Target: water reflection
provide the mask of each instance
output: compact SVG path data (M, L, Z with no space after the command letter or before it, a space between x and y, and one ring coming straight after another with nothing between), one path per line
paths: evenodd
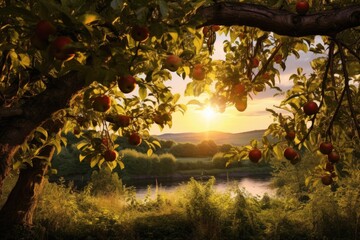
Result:
M223 192L227 191L231 187L237 186L241 189L243 189L248 193L253 196L257 196L262 197L266 193L271 196L275 196L275 190L270 187L271 180L269 177L253 178L244 177L239 179L234 180L234 179L230 180L216 179L214 186L214 189L218 192ZM148 193L148 186L150 186L150 191L151 197L154 197L156 193L156 179L153 183L148 183L147 185L137 186L136 189L136 196L142 200ZM159 192L164 193L171 193L175 191L181 184L181 183L168 182L164 184L158 183Z

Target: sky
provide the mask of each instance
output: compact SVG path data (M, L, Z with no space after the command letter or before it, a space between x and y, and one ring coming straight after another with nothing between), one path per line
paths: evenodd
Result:
M162 131L155 123L150 130L150 134L155 135L169 133L197 132L216 131L234 133L244 132L254 130L265 129L271 124L273 119L270 113L265 110L267 108L273 108L274 105L279 105L282 99L281 95L274 98L275 90L270 90L268 86L265 92L261 92L254 96L252 101L249 97L247 109L243 112L237 111L234 106L228 106L225 112L221 113L213 111L208 109L204 110L198 110L198 107L194 105L188 105L188 109L184 115L179 112L173 113L173 123L170 129L167 125ZM288 89L293 84L288 79L291 74L295 73L298 67L302 67L306 73L310 71L310 60L314 57L311 52L306 54L301 54L300 58L289 57L286 62L287 67L285 71L280 70L281 73L279 87L284 90ZM179 93L183 96L179 99L179 103L187 103L192 99L198 99L194 97L184 97L183 94L187 83L192 80L188 78L184 80L179 76L173 73L172 79L169 83L175 93ZM226 37L220 35L217 39L214 46L215 52L212 58L220 59L224 59L222 43Z

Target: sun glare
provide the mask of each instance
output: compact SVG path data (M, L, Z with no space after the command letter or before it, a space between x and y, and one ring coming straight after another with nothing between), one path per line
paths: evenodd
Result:
M208 106L209 107L207 107L203 110L203 114L205 118L209 120L213 118L214 118L215 114L215 112L212 108Z

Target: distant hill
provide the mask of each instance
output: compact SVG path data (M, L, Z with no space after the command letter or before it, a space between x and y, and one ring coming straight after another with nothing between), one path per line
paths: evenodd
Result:
M201 142L205 140L213 140L217 145L226 144L231 144L237 146L249 144L250 139L261 139L263 134L264 134L265 130L255 130L253 131L244 132L238 133L228 133L212 131L208 132L192 133L170 133L159 135L155 135L156 138L163 140L171 140L180 143L191 143L196 144Z

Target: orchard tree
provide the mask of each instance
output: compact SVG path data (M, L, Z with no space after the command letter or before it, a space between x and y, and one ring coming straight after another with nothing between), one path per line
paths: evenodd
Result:
M271 144L264 135L262 144L252 141L250 145L230 152L239 159L247 158L249 151L256 161L283 159L283 151L289 148L293 150L289 162L300 165L301 151L305 148L316 153L321 142L331 143L334 148L330 151L328 145L318 164L351 164L359 142L359 98L360 6L356 0L310 1L231 1L190 0L184 1L156 0L140 0L136 1L116 0L87 1L83 0L11 1L0 2L1 33L0 38L0 124L0 190L11 169L19 170L19 179L0 213L2 221L9 225L17 224L32 225L32 217L43 182L43 177L51 166L51 159L54 151L59 152L66 141L61 135L60 128L64 132L72 132L83 139L77 147L81 150L80 161L88 161L91 166L124 167L114 141L119 137L127 137L129 144L136 146L143 142L149 146L148 155L160 144L156 141L149 141L149 129L151 125L171 126L173 113L177 111L186 112L186 105L178 103L180 95L172 93L167 81L172 79L172 73L191 80L186 89L185 95L198 96L205 93L209 97L203 104L210 104L221 112L232 105L239 111L246 111L253 95L268 88L280 90L277 85L281 69L285 69L289 56L301 57L299 52L314 52L317 57L311 61L312 73L308 75L300 68L289 78L294 84L278 107L289 113L268 110L274 115L274 124L270 125L266 135L271 134L280 140ZM229 39L224 41L225 60L212 60L213 46L218 34L226 34ZM313 176L329 175L333 179L335 173L322 169ZM316 41L315 36L321 36L321 41Z

